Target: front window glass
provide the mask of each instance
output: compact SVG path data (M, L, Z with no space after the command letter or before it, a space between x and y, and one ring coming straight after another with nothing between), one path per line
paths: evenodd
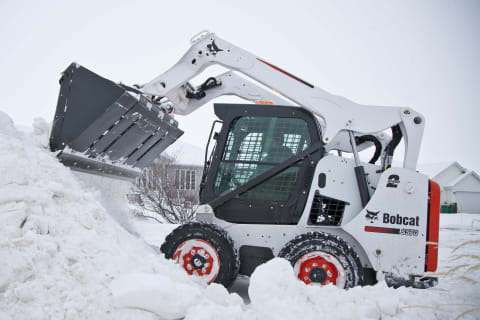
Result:
M296 118L258 117L240 117L233 123L229 132L226 145L221 160L215 184L215 192L219 195L232 191L269 169L306 149L311 142L307 124L304 120ZM299 166L297 164L281 172L242 195L241 198L285 201L289 199L296 185Z

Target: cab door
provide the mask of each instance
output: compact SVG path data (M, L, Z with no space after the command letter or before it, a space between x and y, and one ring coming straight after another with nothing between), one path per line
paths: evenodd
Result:
M275 106L215 104L215 113L224 123L218 139L218 143L207 178L206 185L201 194L201 202L211 204L217 217L234 223L266 223L297 224L306 202L316 162L320 159L324 152L321 142L318 123L310 113L300 108ZM273 168L281 168L281 170L249 188L245 189L254 179ZM303 155L315 146L321 146L304 156Z

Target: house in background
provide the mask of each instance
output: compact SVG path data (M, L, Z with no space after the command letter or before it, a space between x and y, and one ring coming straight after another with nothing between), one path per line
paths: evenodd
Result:
M169 175L174 175L175 187L185 195L187 201L191 201L196 205L199 201L198 197L200 190L200 183L202 179L203 169L203 165L205 157L205 150L185 142L179 142L167 148L167 153L176 159L175 164L169 170Z
M205 151L200 148L184 142L180 142L173 145L167 149L167 154L175 159L175 163L168 169L168 176L174 178L169 180L174 182L174 186L184 197L187 205L199 204L199 192L202 175L203 173L204 156Z
M469 213L480 213L480 176L474 171L465 168L455 161L455 162L421 165L419 167L419 171L428 175L431 179L439 184L441 189L441 198L442 212L446 212L451 211ZM456 211L451 209L456 207Z
M174 176L174 187L180 192L184 195L185 201L189 202L188 205L198 204L199 200L199 189L203 171L203 166L192 164L173 164L169 170L168 175Z
M142 175L136 182L136 184L131 193L126 195L129 202L136 209L144 207L145 203L142 195L150 194L156 203L162 197L184 208L192 208L199 203L199 197L200 185L203 173L204 151L197 147L184 143L179 143L175 148L169 147L166 152L153 161L153 163L143 171ZM131 209L132 212L139 211ZM159 191L161 187L164 191Z

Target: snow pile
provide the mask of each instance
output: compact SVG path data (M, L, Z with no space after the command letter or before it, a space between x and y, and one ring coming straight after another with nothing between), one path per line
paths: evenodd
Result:
M160 274L169 291L181 286L183 293L190 291L200 292L205 286L194 282L181 269L157 255L152 248L127 232L115 222L102 205L98 191L89 190L79 182L78 177L58 162L53 154L45 150L48 134L48 127L44 121L36 121L33 136L16 130L10 117L0 112L0 231L0 319L124 319L128 318L143 319L155 319L154 315L144 311L114 308L114 302L110 287L111 281L121 275L136 272ZM113 194L117 190L113 184L109 186Z
M45 149L48 136L48 127L44 121L36 121L33 136L18 132L8 116L0 112L0 262L0 319L159 319L248 319L450 319L462 315L462 319L473 319L477 316L480 304L479 229L474 219L461 228L453 228L459 221L448 221L449 228L441 229L439 285L433 289L419 290L406 288L392 289L381 282L374 286L341 290L333 286L306 286L295 277L288 261L277 258L257 268L251 278L249 292L251 303L246 306L237 294L229 294L225 288L216 284L207 286L198 279L187 276L182 269L158 255L153 249L120 226L117 222L130 228L129 221L120 213L122 205L118 194L124 192L124 187L113 183L108 184L106 194L91 188L92 181L80 182L77 176L58 162L53 154Z
M188 319L214 319L216 315L220 319L227 319L232 313L242 316L245 307L242 298L236 294L229 294L227 290L221 285L214 283L208 286L193 286L189 283L179 281L162 274L149 274L139 273L137 274L129 274L114 281L111 286L113 292L115 297L116 306L124 308L139 308L144 310L148 310L158 315L163 319L179 319L185 317ZM195 280L192 276L190 279Z
M385 295L385 291L390 291L383 282L377 286L364 288L358 287L348 290L341 290L331 284L325 287L313 286L308 286L294 277L291 265L285 260L276 258L267 265L262 266L253 274L249 288L249 292L253 307L258 313L261 318L275 319L281 316L286 319L295 319L296 315L302 314L302 318L311 319L350 319L354 318L363 319L379 319L386 316L391 316L397 313L397 307L402 296L408 295L407 290L403 288L393 296Z
M397 289L388 288L383 281L374 286L358 287L347 290L342 290L332 285L323 287L315 286L306 286L295 278L290 264L284 260L277 258L257 268L252 276L249 289L252 309L258 319L298 319L298 314L303 319L384 319L388 318L403 319L451 319L465 311L473 308L479 301L478 285L464 281L454 280L444 278L438 287L427 290L421 290L402 287Z
M403 287L396 289L387 287L384 281L373 286L357 287L347 290L343 290L331 285L323 287L303 284L294 276L292 267L285 259L276 258L257 268L250 279L250 285L248 290L251 302L245 310L217 304L213 305L198 304L187 311L185 319L322 319L454 319L461 315L460 319L478 319L479 305L478 266L470 265L464 269L476 274L474 279L455 276L441 276L441 282L438 287L426 290L413 289Z

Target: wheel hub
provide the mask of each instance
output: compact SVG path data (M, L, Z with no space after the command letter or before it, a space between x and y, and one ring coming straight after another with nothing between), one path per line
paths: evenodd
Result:
M301 281L302 281L306 284L314 284L323 285L332 284L342 288L345 286L345 272L343 267L335 257L325 252L315 251L306 254L299 258L295 264L294 269L295 273Z
M200 239L190 239L182 243L175 252L173 259L182 266L189 275L196 275L205 278L208 283L213 282L217 276L219 271L220 265L218 254L212 245L205 241Z
M193 268L197 269L198 270L203 268L207 260L202 256L198 254L195 254L192 258L192 264Z
M312 283L321 283L325 282L327 278L327 274L324 269L317 267L316 267L312 269L309 274L309 277Z

